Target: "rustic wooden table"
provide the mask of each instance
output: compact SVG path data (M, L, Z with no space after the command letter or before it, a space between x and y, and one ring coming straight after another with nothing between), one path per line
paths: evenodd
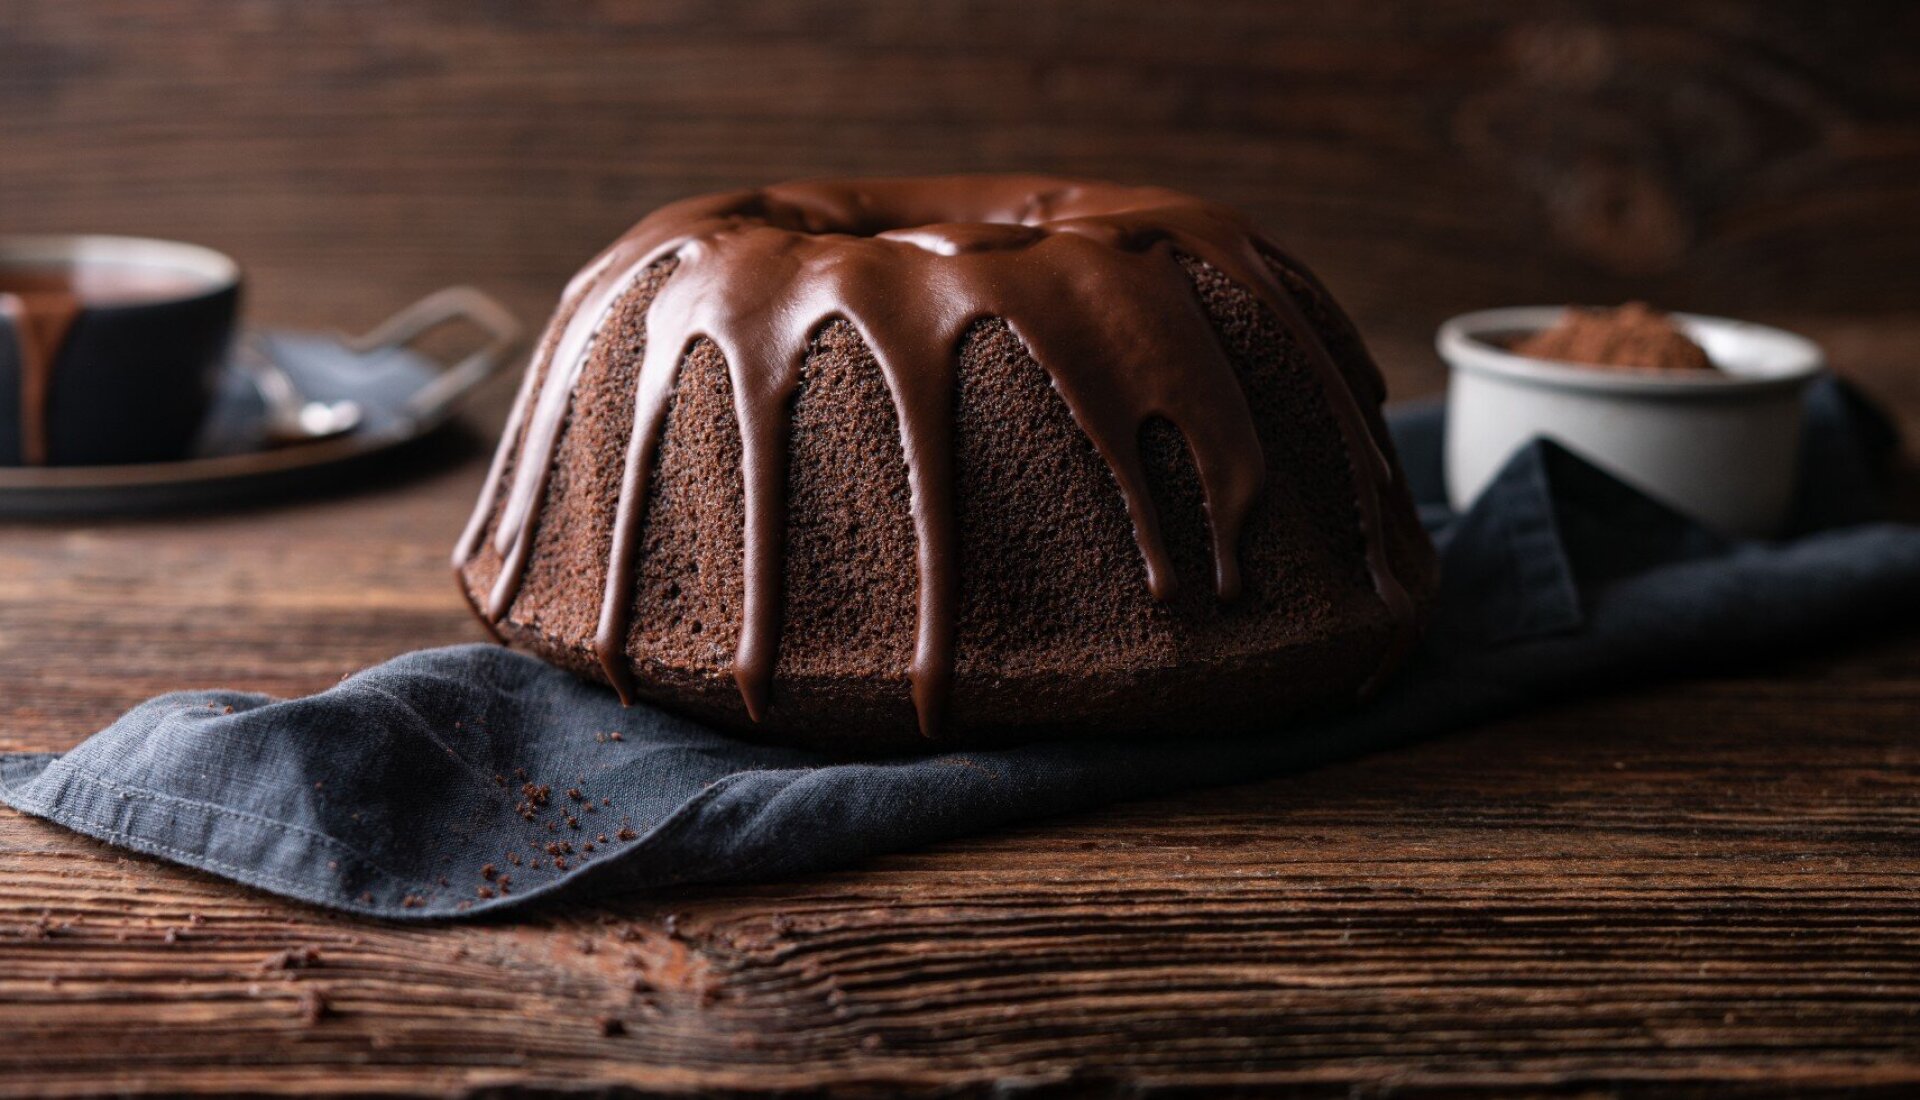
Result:
M1156 800L1011 830L795 882L543 909L513 921L422 927L357 921L277 900L0 811L0 1093L460 1091L505 1087L682 1090L898 1089L1116 1091L1186 1086L1293 1086L1324 1092L1695 1088L1757 1093L1826 1086L1910 1094L1920 1080L1920 639L1879 637L1785 665L1566 705L1442 740L1273 782ZM209 517L6 526L0 532L0 749L62 749L153 692L209 684L299 694L408 648L479 638L443 564L480 474L479 450L454 440L357 492ZM1883 393L1900 391L1893 343L1831 331L1843 365ZM314 952L308 966L272 966L288 949Z
M1920 1092L1920 637L1864 638L1818 657L1592 700L1285 780L1116 807L765 888L691 891L443 928L365 923L274 900L0 811L0 1094L562 1090L1051 1093L1276 1089L1323 1093ZM1619 301L1628 297L1799 328L1920 428L1920 4L1710 0L1172 3L1162 0L739 0L717 3L312 4L281 0L0 0L0 230L132 232L205 241L245 260L255 319L356 328L435 286L472 280L537 318L571 270L646 209L689 193L806 175L1033 170L1171 184L1244 207L1324 275L1376 346L1402 395L1438 387L1429 334L1451 312L1526 301ZM480 476L478 451L454 448L345 493L205 517L0 526L0 749L64 749L151 693L211 684L301 694L403 650L478 638L443 564ZM288 950L313 950L310 967L262 967ZM498 427L498 395L472 427Z

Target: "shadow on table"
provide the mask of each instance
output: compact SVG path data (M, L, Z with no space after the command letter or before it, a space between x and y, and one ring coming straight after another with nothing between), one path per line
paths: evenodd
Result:
M295 468L182 495L154 495L91 500L79 493L45 510L4 516L0 523L54 526L82 522L230 515L394 491L438 476L484 456L491 450L491 441L458 419L422 437L386 449L320 466Z

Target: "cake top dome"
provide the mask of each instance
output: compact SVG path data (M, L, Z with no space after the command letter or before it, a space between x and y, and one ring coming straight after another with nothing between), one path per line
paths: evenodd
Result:
M607 317L654 264L676 265L646 311L646 337L595 645L598 661L624 699L633 694L626 649L647 487L680 363L695 340L711 340L729 364L741 439L745 522L744 613L733 676L755 721L764 714L779 640L788 416L814 335L831 320L851 322L879 364L897 411L917 545L918 619L909 679L923 732L933 732L951 679L958 580L951 449L957 348L974 322L999 317L1025 344L1113 474L1131 519L1150 590L1164 600L1175 583L1137 448L1140 428L1150 418L1164 418L1184 435L1204 491L1218 596L1232 600L1240 589L1237 546L1244 518L1261 491L1266 467L1242 386L1178 257L1202 260L1253 293L1288 328L1317 377L1345 445L1373 586L1396 620L1411 630L1413 604L1391 569L1381 529L1382 495L1393 471L1353 389L1267 261L1287 261L1235 210L1169 190L1027 176L805 181L670 203L643 220L574 277L546 342L548 361L529 370L509 428L520 440L507 477L505 445L455 558L458 565L474 556L498 504L495 542L504 564L482 610L491 622L505 617L517 593L578 378Z

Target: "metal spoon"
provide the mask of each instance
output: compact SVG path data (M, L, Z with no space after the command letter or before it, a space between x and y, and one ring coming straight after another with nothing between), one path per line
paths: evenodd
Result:
M264 427L267 444L277 446L311 442L343 435L357 428L365 416L360 403L350 400L323 401L310 399L300 391L292 377L264 351L249 342L239 360L260 396L266 411Z

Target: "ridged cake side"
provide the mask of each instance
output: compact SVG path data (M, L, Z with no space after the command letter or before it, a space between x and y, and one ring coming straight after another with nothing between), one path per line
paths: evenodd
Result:
M1289 714L1352 697L1379 670L1397 636L1367 568L1347 451L1304 347L1266 307L1215 269L1189 259L1181 261L1246 394L1268 475L1239 541L1244 589L1237 601L1218 601L1200 482L1182 437L1162 420L1143 429L1141 453L1179 585L1166 603L1151 596L1130 516L1110 470L1027 349L1002 320L975 322L960 344L953 425L959 592L951 698L939 740L952 744L1049 733L1106 735L1267 727ZM744 605L740 438L727 363L710 341L695 343L677 377L644 508L626 653L640 696L756 736L857 749L921 744L907 673L916 631L916 543L897 414L878 363L849 323L822 328L808 352L792 406L779 654L764 720L751 722L732 675ZM646 310L675 265L670 259L655 265L612 310L583 367L539 515L524 580L497 628L505 639L590 678L606 679L593 646L645 340ZM1353 388L1373 432L1383 439L1376 375L1356 334L1311 277L1276 266L1276 272ZM1396 469L1382 507L1384 540L1396 574L1419 603L1431 597L1435 567ZM478 607L500 572L497 497L478 550L461 568L462 584ZM517 439L507 438L493 477L510 479Z

